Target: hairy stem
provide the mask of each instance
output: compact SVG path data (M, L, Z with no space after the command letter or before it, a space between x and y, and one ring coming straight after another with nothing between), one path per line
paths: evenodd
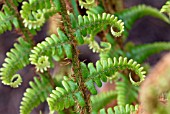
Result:
M84 82L82 76L80 65L80 62L78 57L79 53L79 50L75 47L77 47L77 44L75 36L73 35L74 31L71 26L70 20L68 15L67 13L66 4L64 0L60 0L61 4L61 9L62 13L61 13L63 21L64 26L64 30L70 41L72 41L72 46L73 48L72 53L73 51L72 67L74 74L73 78L74 78L76 82L77 80L79 87L79 89L82 93L84 97L85 103L86 101L86 106L80 108L83 108L80 111L81 114L89 113L90 111L89 97L87 97L88 95L86 93L86 88L84 84Z

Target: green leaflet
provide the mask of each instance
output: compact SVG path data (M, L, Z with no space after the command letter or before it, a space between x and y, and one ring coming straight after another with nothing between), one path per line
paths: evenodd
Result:
M121 70L128 69L133 71L139 76L140 80L139 82L134 82L130 76L130 81L135 85L139 85L144 79L145 75L143 75L147 72L143 71L143 67L140 67L140 64L139 64L131 59L132 60L127 60L127 58L118 57L120 58L118 59L114 57L114 59L109 58L107 59L100 60L96 62L96 69L92 63L89 63L88 65L88 69L84 63L81 63L81 68L83 73L82 74L85 81L85 84L86 86L92 94L97 94L97 91L94 85L94 81L99 88L100 86L101 88L102 84L101 80L102 81L106 82L108 77L112 75L116 72Z
M114 91L104 92L94 96L91 96L92 108L92 112L98 112L99 110L103 108L109 103L116 99L117 95L117 92L113 90Z
M8 30L12 30L12 25L16 26L15 27L15 28L19 28L18 18L17 20L17 18L9 8L5 5L3 5L3 9L5 10L1 11L0 12L0 34L1 34Z
M85 2L82 0L78 0L79 2L79 6L80 4L81 8L85 7L84 8L88 9L96 6L95 0L85 0Z
M30 81L29 83L31 87L32 88L27 88L25 93L24 94L24 98L23 96L21 104L20 109L20 114L30 114L32 110L40 104L45 101L48 96L48 94L52 91L52 87L49 80L46 76L41 76L41 80L40 80L36 77L34 77L34 82Z
M54 59L58 61L63 58L64 58L65 53L67 57L68 58L72 58L72 47L70 43L72 41L69 41L66 35L59 29L57 29L57 30L59 37L59 38L54 34L53 34L49 37L46 38L44 42L43 40L42 42L37 44L37 46L35 46L31 52L29 60L30 60L32 65L33 63L36 67L37 71L43 72L47 70L47 68L49 68L51 63L50 62L53 56L54 58Z
M78 87L77 83L73 82L75 81L70 80L66 77L65 76L63 82L62 80L62 84L64 88L64 89L60 87L56 87L56 89L52 91L53 92L49 95L51 96L47 98L47 101L49 105L50 109L50 111L55 111L53 110L59 111L63 110L65 108L69 108L70 106L74 106L76 101L77 102L83 107L85 104L85 102L82 96L81 92L77 91Z
M27 65L29 64L29 60L28 60L30 52L31 46L28 42L24 41L23 38L19 38L18 41L20 43L15 43L14 46L15 47L11 49L10 52L8 52L6 53L7 57L5 60L6 61L2 64L2 68L0 68L0 76L2 77L0 77L2 81L2 83L6 85L10 85L12 87L17 87L21 84L22 80L20 75L19 74L15 74L17 71L23 68Z
M127 38L128 34L128 30L130 30L131 29L133 25L136 21L137 20L145 16L152 16L168 23L170 23L169 19L163 14L159 12L160 11L155 8L149 6L143 5L138 5L140 6L135 6L129 9L125 9L124 11L114 14L120 18L118 19L122 19L125 25L125 30L124 34Z
M101 109L99 114L131 114L134 113L135 114L138 109L138 105L135 106L127 104L126 106L115 106L114 109L110 108L107 109L107 112L105 109ZM91 113L94 114L98 114L97 112L95 113Z
M129 58L131 58L135 60L139 63L141 63L145 61L148 57L152 55L160 52L166 50L170 50L170 43L168 42L155 42L157 43L144 44L135 46L129 50L130 51L126 53L126 56Z
M29 2L21 2L23 3L22 8L21 12L20 10L21 16L23 18L23 22L26 28L27 26L30 29L37 29L41 27L49 17L53 15L59 11L56 9L60 9L57 7L60 7L58 2L55 0L53 0L53 1L55 5L55 7L53 6L52 5L50 1L48 0L29 0ZM56 7L56 2L58 3Z
M131 84L128 78L125 76L121 74L119 74L119 77L123 79L121 81L117 81L114 83L116 83L117 99L117 103L120 107L121 105L124 106L127 104L130 104L137 99L138 95L138 87Z
M170 15L170 8L169 10L170 5L170 1L169 0L164 4L166 5L163 5L160 11L161 12L169 13L167 14Z

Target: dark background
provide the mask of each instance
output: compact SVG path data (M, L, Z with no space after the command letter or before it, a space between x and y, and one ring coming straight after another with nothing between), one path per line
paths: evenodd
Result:
M135 42L136 44L149 43L159 41L170 41L170 25L167 25L166 23L152 17L147 16L137 21L130 32L128 40ZM25 70L20 71L21 75L22 77L23 75L23 81L22 85L18 88L14 89L7 86L5 86L0 82L0 114L19 114L19 108L21 100L23 93L28 86L28 82L34 78L31 78L35 75L34 73L34 69L33 69L29 66L24 69ZM14 31L10 32L7 32L1 35L0 36L0 66L1 66L3 62L6 55L4 54L12 47L14 42L15 42L17 37L18 37ZM140 4L144 4L152 6L157 8L160 9L163 4L164 4L166 0L124 0L125 6L127 8L136 5ZM38 42L44 39L46 35L47 25L46 23L45 25L41 31L35 36L36 41ZM152 65L153 65L167 52L162 52L161 54L157 54L150 57L147 61ZM47 114L48 108L46 103L44 103L32 112L32 114L39 114L39 109L41 109L44 114ZM89 56L84 58L86 58L90 61L94 61L95 57L87 55ZM86 54L90 54L92 52L87 49L88 48L84 48L82 49L86 49Z

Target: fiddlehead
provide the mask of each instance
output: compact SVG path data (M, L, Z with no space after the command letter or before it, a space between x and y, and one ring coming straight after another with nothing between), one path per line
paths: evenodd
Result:
M31 52L32 52L29 59L31 62L32 65L33 63L36 67L37 71L43 72L47 70L47 68L51 67L50 66L50 62L51 64L52 57L56 60L58 61L63 58L64 58L65 53L67 57L68 58L72 58L72 48L70 42L72 41L69 41L66 35L59 29L57 29L57 30L59 37L59 38L54 34L53 34L49 37L46 38L45 41L42 42L37 44L37 46L35 46Z
M79 6L80 4L81 8L85 7L84 8L88 9L96 6L95 0L85 0L85 2L82 0L78 0L79 2Z
M23 38L19 38L18 41L20 43L15 43L14 46L15 47L11 49L10 52L7 52L7 58L5 59L5 63L2 64L3 67L0 70L1 79L3 84L8 85L10 85L12 87L17 87L21 84L22 80L20 75L19 74L15 74L17 71L23 68L27 65L29 64L29 57L31 46L28 42L24 41Z
M128 34L128 30L130 30L131 29L133 25L136 21L137 20L145 16L152 16L159 19L164 21L168 23L170 23L169 19L163 14L159 12L160 11L156 9L149 6L143 5L138 5L140 6L135 6L129 9L127 9L121 12L114 14L120 18L118 19L122 19L125 24L125 31L124 33L127 38Z
M32 88L27 88L25 93L24 94L24 98L23 96L21 104L20 109L20 114L30 114L32 110L36 107L41 103L45 101L48 96L49 93L51 93L53 87L51 85L49 79L45 76L41 76L41 80L40 80L36 77L34 77L34 82L30 81L32 82L29 82L29 83L31 87Z
M110 108L107 109L107 112L105 109L101 109L99 114L134 114L132 113L136 114L136 113L138 109L138 105L135 105L135 106L127 104L126 106L115 106L114 109ZM98 113L94 113L92 114L96 114Z
M170 50L170 43L168 42L157 42L155 43L147 44L139 45L135 46L129 50L130 51L126 53L126 56L129 58L131 58L135 60L139 63L141 63L145 61L148 57L152 55L160 52L166 50Z
M20 11L21 15L22 19L23 17L23 22L26 28L27 26L30 29L36 29L41 27L49 17L55 14L58 10L60 6L59 5L57 6L55 5L53 6L50 0L29 0L29 2L25 2L24 0L22 7L22 10ZM59 4L61 4L55 0L54 1L54 5L56 1L58 5Z
M5 5L3 5L3 9L2 7L3 11L0 11L0 34L1 34L8 30L12 30L12 25L16 26L15 27L15 28L19 28L18 18L17 20L17 18L9 8Z
M107 81L107 77L111 76L112 75L116 72L120 70L123 70L127 68L127 69L132 70L140 77L140 81L138 82L134 82L130 76L130 81L135 85L139 85L144 79L145 75L143 75L147 72L143 71L143 67L140 67L140 64L136 64L138 63L132 60L132 59L128 61L127 58L125 58L119 57L119 59L115 58L113 59L109 58L104 60L100 60L96 62L96 69L92 63L89 63L88 65L88 69L84 63L81 63L82 70L83 74L82 72L85 82L85 84L92 94L97 94L97 92L93 83L95 82L98 87L101 87L102 85L102 84L101 80L105 82Z

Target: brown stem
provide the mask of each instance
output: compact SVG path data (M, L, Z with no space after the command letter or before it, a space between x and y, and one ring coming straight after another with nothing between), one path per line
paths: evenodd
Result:
M86 88L84 84L84 80L83 80L80 66L80 62L78 58L79 52L80 51L76 48L77 46L77 42L75 36L73 35L74 31L71 26L71 23L68 15L67 12L65 0L60 0L61 4L61 9L62 13L61 13L63 21L64 27L64 31L68 37L71 42L73 48L72 51L73 55L72 64L72 69L74 73L74 76L73 77L76 82L78 82L79 88L79 89L82 93L86 104L84 107L80 107L83 109L79 112L82 114L89 113L90 111L89 97L87 97L88 95L86 93Z

